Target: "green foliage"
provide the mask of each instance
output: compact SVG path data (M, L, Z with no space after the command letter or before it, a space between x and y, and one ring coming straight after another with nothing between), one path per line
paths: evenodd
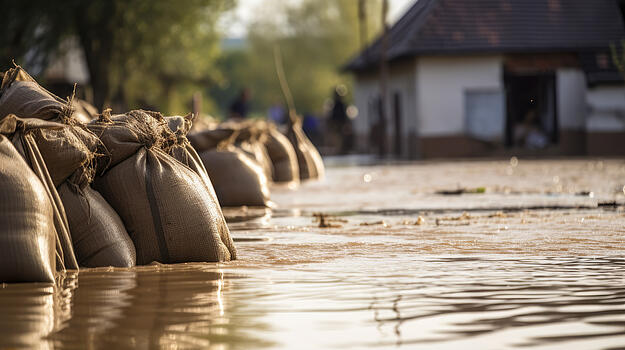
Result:
M67 24L63 21L63 8L51 1L1 1L0 6L1 11L0 20L0 69L4 70L12 65L13 59L35 74L47 65L51 55L57 50L61 39L68 30Z
M621 41L620 46L620 53L619 50L615 44L611 44L610 47L612 56L612 60L614 64L618 70L621 75L625 78L625 39Z
M177 1L119 0L67 0L61 4L44 0L12 1L3 6L6 15L0 20L3 36L0 42L0 57L13 57L27 69L37 66L43 67L65 36L71 35L77 38L85 54L96 106L100 108L113 104L121 109L150 106L168 113L182 113L191 110L188 101L193 91L217 80L214 63L219 53L218 38L215 27L218 16L226 10L234 6L234 0L181 0ZM37 59L32 63L26 61L31 55Z
M331 97L333 87L338 84L352 85L349 76L340 72L340 67L358 52L360 47L357 0L304 0L297 2L289 2L274 0L268 0L257 13L256 19L249 28L248 46L245 51L232 54L233 62L223 59L219 66L232 81L228 83L222 106L231 99L241 86L251 87L252 93L253 109L264 112L274 103L283 103L283 96L281 92L274 65L274 46L279 45L282 54L286 76L294 97L296 107L300 113L308 112L321 114L325 100ZM368 26L369 40L378 30L380 1L368 1Z

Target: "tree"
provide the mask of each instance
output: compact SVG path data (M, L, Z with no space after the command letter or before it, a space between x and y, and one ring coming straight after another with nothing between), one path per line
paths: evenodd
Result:
M333 87L339 84L351 85L351 78L339 70L359 49L358 2L351 0L304 0L293 2L273 0L263 4L262 8L258 9L256 18L249 27L248 42L245 59L238 58L242 65L228 66L224 73L227 76L243 77L244 81L236 81L226 85L244 85L251 88L256 109L264 111L271 105L283 99L274 65L274 46L279 45L282 55L287 79L294 96L295 103L298 111L320 114L323 110L324 101L330 97ZM380 0L369 0L366 5L372 8L367 19L369 41L381 27L376 15L375 7L380 5Z
M116 0L67 0L61 5L49 1L32 0L23 2L17 1L9 4L12 26L8 33L17 38L12 40L20 44L12 44L10 37L0 43L7 53L20 60L28 57L34 47L44 63L65 36L70 35L77 37L84 52L94 94L94 104L100 109L111 104L113 100L124 107L149 105L168 112L185 106L179 95L214 80L214 63L219 51L215 22L221 13L234 5L234 0L182 0L178 1ZM20 34L19 28L28 28L25 36Z

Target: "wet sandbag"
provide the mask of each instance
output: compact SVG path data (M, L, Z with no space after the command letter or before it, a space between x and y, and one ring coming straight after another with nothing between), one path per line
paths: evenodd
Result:
M103 267L107 266L122 267L131 267L136 265L136 254L134 245L128 234L120 217L102 196L89 185L79 188L67 181L58 187L58 191L66 211L74 248L79 265L85 267Z
M6 137L0 135L0 282L54 282L55 266L56 234L53 209L43 184Z
M66 214L62 203L49 172L48 167L41 154L35 139L34 134L42 130L54 130L63 128L63 125L58 123L34 118L26 119L19 118L14 115L9 115L0 121L0 133L8 137L11 141L18 152L44 185L46 194L50 200L53 210L54 221L57 237L57 270L72 269L78 269L78 265L73 248Z
M278 183L291 182L299 183L299 167L296 153L291 143L288 138L278 131L274 125L269 125L266 136L263 140L266 149L273 166L273 181Z
M301 118L295 117L290 124L286 134L287 137L292 144L296 153L299 167L300 180L313 179L318 179L323 178L325 171L323 161L317 149L308 138L303 131Z
M215 189L219 202L223 206L269 206L269 191L267 179L261 166L254 160L236 148L230 146L224 149L218 149L201 152L200 157L206 169Z
M162 148L173 135L163 120L143 111L131 111L124 115L110 116L104 115L88 127L99 136L110 155L95 180L93 185L118 213L135 245L137 256L137 264L144 265L156 261L166 263L174 263L198 261L226 261L236 258L236 252L230 251L221 239L226 233L222 232L225 221L217 203L206 189L205 184L198 174L172 157Z
M19 66L6 71L0 89L0 119L10 114L14 114L22 118L35 118L47 120L55 119L67 112L66 106L63 100L55 96L42 87Z
M184 117L176 116L165 118L170 129L176 136L176 143L169 149L169 154L177 160L188 167L200 176L206 188L214 202L218 203L218 198L208 174L198 154L186 137L192 126L194 115L190 114ZM220 225L221 239L233 256L233 259L236 258L236 249L225 220L218 223ZM221 215L223 216L220 205L218 209Z

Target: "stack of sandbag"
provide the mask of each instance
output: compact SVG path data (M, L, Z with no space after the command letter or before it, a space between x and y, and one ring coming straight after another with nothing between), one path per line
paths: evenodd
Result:
M1 259L3 270L0 277L3 282L15 281L50 282L54 280L53 270L78 269L71 241L65 211L35 140L33 133L43 129L58 129L59 124L38 119L22 119L12 115L6 115L0 121L0 134L2 134L2 146L3 158L0 167L2 187L0 210L0 236L3 241L0 247L3 251ZM56 254L50 251L50 245L55 246Z
M286 134L293 146L297 157L299 168L300 180L313 179L318 179L323 178L325 171L323 161L318 151L305 134L302 128L302 121L300 117L293 115L289 120L290 122Z
M214 186L220 204L226 207L249 206L260 206L265 207L270 205L268 181L263 168L255 159L241 149L234 145L239 134L239 130L229 126L223 126L218 129L202 131L188 136L192 145L198 152L204 166Z
M66 103L41 87L19 66L6 72L3 82L0 109L0 118L5 112L19 113L29 118L35 118L58 122L53 127L43 128L33 128L31 132L44 161L54 187L58 191L66 216L72 243L79 265L87 267L109 266L126 267L135 266L135 252L134 247L118 215L102 197L90 187L94 172L93 161L100 140L77 120L74 107L78 104L73 99Z
M53 208L45 186L17 151L11 142L4 136L0 135L0 282L53 282L56 267L55 256L57 241Z
M81 124L65 125L55 130L40 130L35 133L35 139L44 159L48 165L48 169L60 196L66 211L73 244L79 266L90 267L112 266L119 267L133 267L136 263L136 257L135 248L119 216L100 194L91 188L91 184L95 171L95 158L99 143L98 138Z
M300 178L299 171L298 159L294 149L289 139L280 132L274 124L268 124L266 130L265 134L262 140L273 167L273 181L277 183L299 183Z
M168 154L176 138L160 115L143 111L132 111L125 114L112 116L105 112L99 119L91 122L87 127L102 140L107 156L98 160L98 171L93 185L120 215L136 248L138 264L146 264L156 261L166 263L201 261L226 261L236 258L236 251L230 240L230 236L218 203L214 199L200 175Z

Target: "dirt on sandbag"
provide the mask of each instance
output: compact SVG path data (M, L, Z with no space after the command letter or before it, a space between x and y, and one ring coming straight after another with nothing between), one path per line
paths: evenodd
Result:
M296 153L291 143L288 138L278 131L275 125L268 125L266 137L262 140L267 151L268 156L272 163L273 167L273 181L277 183L294 182L299 183L300 178L298 161Z
M35 118L47 120L55 119L64 114L69 114L65 101L52 94L41 86L20 67L18 66L5 72L0 89L0 119L10 114L14 114L22 118Z
M0 283L21 282L54 282L55 268L56 234L53 209L43 184L6 137L0 135Z
M236 206L268 206L270 205L267 179L262 168L257 162L241 151L232 146L228 146L223 149L217 149L201 152L200 157L206 169L215 189L220 204L227 207Z
M289 140L292 144L296 153L299 167L300 180L313 179L319 179L324 177L325 169L321 156L316 148L308 138L303 131L301 118L295 116L292 120L288 128L286 135Z
M137 256L137 264L141 265L153 262L174 263L200 261L226 261L236 258L236 251L230 251L221 238L230 234L224 232L225 221L217 203L206 188L204 182L197 173L167 154L171 139L175 137L160 114L143 111L132 111L123 115L109 116L105 113L96 121L90 122L89 127L101 140L108 151L108 158L98 165L99 171L93 185L118 213L135 245Z
M122 267L131 267L136 265L136 254L134 245L128 234L120 217L102 196L89 185L78 188L66 181L59 187L58 191L66 211L75 252L80 266L89 267L103 267L107 266Z
M56 266L57 270L70 269L78 269L78 265L73 248L66 215L63 205L49 173L45 162L33 137L33 133L41 129L58 129L64 126L53 122L36 119L25 119L19 118L14 115L7 115L0 123L0 134L4 135L11 141L15 148L42 183L45 189L44 193L49 199L52 207L54 224L57 238L57 261Z
M200 176L213 201L218 202L218 198L208 174L198 154L186 137L192 125L194 119L192 114L182 117L180 116L166 117L167 123L170 129L176 136L175 144L169 149L169 154L177 160L188 167ZM236 249L228 227L225 221L219 223L221 235L221 239L231 253L232 259L236 259ZM219 206L219 211L223 214Z

